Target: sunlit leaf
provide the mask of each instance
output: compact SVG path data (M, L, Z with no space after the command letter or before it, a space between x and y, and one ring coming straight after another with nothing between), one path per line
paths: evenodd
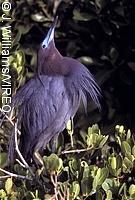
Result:
M13 183L12 178L8 178L5 183L5 189L8 195L9 194L10 194L12 190Z

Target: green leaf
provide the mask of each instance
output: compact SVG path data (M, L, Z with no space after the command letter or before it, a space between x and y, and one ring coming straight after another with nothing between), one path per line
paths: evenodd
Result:
M5 183L5 189L8 195L9 194L12 192L13 181L12 183L12 178L8 178Z
M95 177L94 176L93 185L93 189L96 189L98 187L96 186L101 186L102 184L108 176L109 172L107 168L101 168L103 169L99 168L97 171L97 173Z
M105 136L101 141L99 144L99 148L102 148L107 141L109 136Z
M131 184L129 188L129 193L131 197L134 196L135 198L135 185L133 184Z
M79 160L78 159L72 158L73 159L69 161L69 167L73 175L74 174L77 178L79 176L79 172L81 164Z
M119 128L119 133L125 133L124 126L122 124Z
M7 153L3 152L1 153L0 154L0 167L3 168L7 165Z
M101 191L100 190L96 192L96 200L103 200L103 195Z
M89 166L85 166L84 169L83 174L83 178L88 178L90 176L91 172L91 170Z
M126 156L123 161L123 172L127 173L130 172L133 167L133 164Z
M87 138L86 142L88 147L90 147L91 146L96 148L99 147L99 144L103 137L102 135L98 134L93 132L93 133L90 134L90 132L87 136ZM101 145L102 147L102 142Z
M50 174L57 173L55 172L59 173L61 170L63 166L63 162L62 159L61 159L55 154L51 154L49 157L45 156L43 158L43 162L44 160L45 167Z
M123 183L120 188L118 193L119 195L122 194L126 187L126 183Z
M92 146L94 142L93 135L93 134L89 135L88 134L86 142L88 147Z
M95 18L96 17L85 12L84 13L79 11L80 10L74 9L73 14L74 15L73 18L74 20L83 21L87 21L91 20Z
M127 143L129 142L123 141L121 145L122 152L125 154L131 154L131 148L129 144Z
M85 65L89 65L94 64L94 61L92 57L86 56L81 56L83 57L79 57L78 60Z
M84 196L88 196L90 193L92 189L92 178L90 177L88 178L83 178L81 181L81 190Z
M23 51L19 50L16 54L16 58L17 60L18 66L23 66L25 63L25 56Z
M134 157L134 156L129 153L127 153L126 156L131 162L133 162L135 158Z
M116 157L113 156L111 159L111 164L110 162L112 169L116 169Z
M35 14L31 14L31 18L33 21L40 22L45 22L46 20L45 16L41 13L37 13Z
M116 158L117 165L117 169L120 169L122 166L122 159L121 155L117 155Z
M108 176L109 172L107 168L102 168L101 171L101 175L99 171L99 173L97 171L97 177L99 175L99 179L98 184L101 185L102 185L102 184Z
M132 153L135 159L135 144L132 149Z
M113 180L114 179L108 178L103 182L102 187L104 190L106 192L114 187Z
M128 129L126 137L127 142L129 142L127 141L131 139L131 133L130 129Z
M118 176L121 172L122 163L122 159L120 155L114 156L114 154L110 155L112 156L109 156L108 160L109 168L110 173L114 176Z
M60 157L59 159L59 165L57 171L57 173L60 173L63 167L63 161Z
M3 190L5 189L0 189L0 197L2 200L4 200L2 199L7 200L7 197L5 196L7 196L5 191Z
M105 200L112 200L112 193L109 189L106 194L107 194L107 196Z
M74 181L71 186L70 189L70 194L72 197L72 199L76 199L77 195L78 196L80 192L80 186L78 181Z
M98 124L94 124L93 126L92 124L92 132L95 133L100 134L100 132Z

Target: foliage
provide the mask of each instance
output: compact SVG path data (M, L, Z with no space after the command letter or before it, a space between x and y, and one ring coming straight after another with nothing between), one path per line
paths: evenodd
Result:
M30 166L35 175L34 179L28 172L28 170L24 169L18 164L14 164L14 171L17 174L32 178L32 180L24 180L13 178L5 178L1 185L0 196L2 200L9 199L31 199L35 200L46 199L72 199L89 199L109 200L113 199L132 200L135 198L135 184L134 180L135 160L135 144L133 136L129 130L126 131L123 126L116 125L114 136L109 137L102 134L97 125L93 125L92 127L89 127L87 132L79 132L80 140L75 140L75 135L73 134L74 147L71 151L69 148L69 143L60 147L59 143L61 140L61 135L57 140L54 153L51 153L55 145L50 143L48 147L48 152L50 155L43 156L44 167L41 169ZM91 143L89 143L89 138L91 138ZM0 157L4 156L1 152ZM5 162L5 168L7 165Z

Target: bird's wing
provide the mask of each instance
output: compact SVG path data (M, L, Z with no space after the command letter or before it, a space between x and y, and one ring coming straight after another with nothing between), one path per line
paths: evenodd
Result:
M32 79L19 90L14 98L13 103L14 107L18 107L18 115L20 123L22 123L25 131L25 135L23 137L24 141L23 144L26 151L28 152L32 144L32 146L39 142L39 136L41 141L39 147L43 147L41 143L46 143L57 133L61 132L65 127L68 120L70 119L71 115L72 100L68 95L64 83L64 76L51 76L53 77L45 76L39 76ZM41 139L40 134L44 137Z
M99 109L101 109L100 102L101 95L101 91L93 76L85 66L76 60L72 58L64 57L64 63L66 67L66 68L70 69L70 79L68 79L67 85L67 89L71 91L70 92L74 97L74 91L79 92L79 97L80 95L83 102L85 109L86 112L87 110L87 96L90 96L95 103ZM71 88L75 88L73 91L69 89Z

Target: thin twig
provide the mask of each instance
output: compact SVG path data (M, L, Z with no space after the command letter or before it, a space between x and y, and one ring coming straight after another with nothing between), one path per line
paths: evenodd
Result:
M60 191L58 189L58 193L59 195L61 200L65 200L65 199L62 195Z
M69 200L68 195L68 189L67 185L64 185L64 191L62 191L58 190L59 196L60 194L60 199L63 200ZM62 195L63 195L63 196L62 197Z
M22 162L21 166L22 165L26 165L25 166L30 172L33 177L35 176L33 172L23 157L19 149L18 144L17 134L21 135L21 133L17 128L17 123L14 124L10 118L0 109L0 110L8 120L13 126L15 129L15 148L18 154L18 155L20 158Z
M62 195L60 190L58 190L58 185L57 174L52 174L51 177L51 181L54 187L55 199L58 200L59 199L58 196L58 194L61 200L65 200L65 199Z
M51 181L54 187L55 199L58 200L58 196L57 185L57 179L56 174L54 178L53 175L55 174L51 174L50 178L51 176Z
M56 200L58 200L58 188L57 175L55 173L54 178L55 184L55 188L54 188L56 196Z
M52 184L55 186L55 182L53 178L53 174L50 175L50 176Z
M1 108L0 107L0 112L4 114L4 118L5 116L7 120L8 118L8 120L14 128L14 124L10 117L9 117L3 112ZM17 128L17 132L20 136L21 134L21 133Z
M0 180L3 179L11 177L10 175L3 175L5 176L0 176Z
M92 147L90 147L86 149L80 149L68 150L62 151L62 154L77 153L79 153L88 151L92 149Z
M67 186L67 200L69 200L70 193L69 192L69 188Z
M24 168L26 168L26 166L18 159L15 160Z
M26 180L25 179L29 180L33 180L29 178L28 177L16 174L13 173L8 171L1 168L0 167L0 171L3 172L11 177L14 177L22 179ZM4 177L4 176L3 175L3 177Z

